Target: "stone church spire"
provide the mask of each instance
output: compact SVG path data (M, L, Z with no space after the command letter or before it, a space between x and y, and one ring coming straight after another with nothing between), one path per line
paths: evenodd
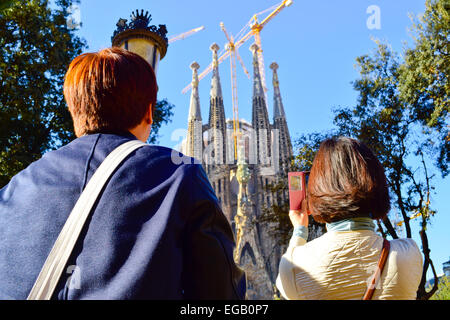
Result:
M273 128L279 132L274 136L278 136L278 147L280 156L280 160L282 167L287 168L289 164L291 158L293 154L291 141L283 105L280 90L278 77L277 70L279 68L278 63L274 62L269 66L273 71L274 104L273 107Z
M254 69L253 88L252 111L252 124L253 128L256 132L256 148L258 163L266 166L270 165L270 160L271 152L270 148L271 144L271 130L265 98L261 77L259 70L258 55L257 57L258 46L254 43L250 48L253 54L253 65Z
M192 88L190 104L188 120L188 129L186 145L186 155L196 158L198 160L202 160L202 122L198 89L199 80L198 79L198 70L200 66L197 62L193 62L190 66L192 70Z
M218 67L219 66L218 59L218 54L219 46L215 43L213 43L210 47L210 49L213 53L213 60L212 65L213 63L212 79L210 95L212 99L212 97L218 97L222 98L222 92Z
M202 120L201 116L200 105L198 90L199 79L198 78L198 71L197 71L200 67L198 63L197 62L193 62L190 66L192 70L192 90L190 103L189 116L189 120L193 119L198 120Z
M220 82L218 57L217 53L219 49L218 45L215 43L211 45L210 49L213 53L213 69L210 96L209 132L210 134L209 140L213 145L213 156L215 164L226 164L226 121L223 100L222 91Z

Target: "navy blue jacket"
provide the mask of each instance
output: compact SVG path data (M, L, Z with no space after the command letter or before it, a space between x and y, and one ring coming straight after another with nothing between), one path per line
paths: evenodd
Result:
M229 224L220 207L218 201L203 169L199 164L177 164L172 161L172 149L156 146L145 146L133 152L120 166L109 181L85 225L54 294L53 299L243 299L245 294L245 276L233 261L234 238ZM106 156L120 144L136 138L131 134L95 134L82 137L55 151L49 152L14 177L0 192L0 299L26 299L60 231L86 184Z

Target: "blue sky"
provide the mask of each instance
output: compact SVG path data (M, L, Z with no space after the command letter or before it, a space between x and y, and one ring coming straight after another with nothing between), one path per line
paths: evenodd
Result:
M293 4L285 9L265 26L261 34L269 90L268 95L269 116L272 117L272 95L270 63L276 61L279 65L278 73L284 106L291 135L294 141L300 134L334 129L332 108L355 105L356 94L350 83L358 77L355 67L355 57L371 52L375 47L374 38L388 41L396 52L401 53L405 41L412 42L408 30L412 26L408 14L421 14L424 10L424 0L337 0L306 1L294 0ZM277 4L280 0L229 0L225 1L209 0L167 0L161 1L139 0L118 1L96 0L82 0L79 13L83 25L78 34L86 39L89 48L85 51L96 51L111 45L111 37L119 18L129 19L131 12L137 9L147 10L152 14L153 24L166 24L170 37L203 25L205 30L170 45L166 56L160 63L158 73L159 99L166 98L175 105L173 121L161 129L160 145L175 147L181 139L172 139L174 134L181 133L186 129L190 96L180 92L191 80L190 64L196 60L200 65L200 71L207 67L211 60L210 46L214 41L223 49L226 39L218 24L223 21L230 34L236 35L253 15ZM436 190L431 203L438 213L431 221L428 232L432 258L438 273L442 273L442 263L450 259L450 231L450 205L445 196L450 194L449 178L443 180L438 174L434 180ZM251 121L251 83L238 64L237 75L240 118ZM232 118L230 74L229 59L220 64L220 73L227 117ZM200 83L199 88L202 116L205 123L208 117L209 103L210 76L206 76ZM380 7L381 29L369 29L366 24L370 16L366 11L372 4ZM248 70L252 70L250 46L254 42L250 40L238 50ZM413 221L414 238L420 247L419 224Z

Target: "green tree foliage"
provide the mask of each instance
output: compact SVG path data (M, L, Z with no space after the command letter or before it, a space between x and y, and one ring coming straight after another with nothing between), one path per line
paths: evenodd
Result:
M51 8L48 0L29 0L25 1L1 1L0 18L0 188L8 183L14 175L42 156L47 151L68 143L75 138L72 121L63 96L63 88L64 76L71 61L86 48L85 41L76 36L74 26L67 23L72 5L80 2L76 0L55 0ZM156 143L161 125L168 122L173 114L173 105L166 100L157 101L154 113L154 122L148 143Z
M40 157L46 151L68 142L74 137L71 121L62 93L62 87L67 66L75 56L79 55L85 45L83 41L75 35L75 31L68 28L66 21L69 15L68 8L75 2L70 0L57 0L55 9L50 9L48 1L44 0L31 0L27 1L18 1L0 16L0 186L5 185L14 174L21 170Z
M0 14L4 11L11 6L12 6L15 1L16 0L0 0Z
M450 85L450 0L426 0L426 10L420 18L413 18L413 30L414 46L405 50L405 63L401 66L399 87L402 100L407 102L412 110L411 117L419 123L424 126L424 130L433 130L436 136L433 142L438 150L439 156L436 160L444 175L448 173L448 164L450 160L450 142L449 119L450 99L449 101Z
M153 122L150 136L147 142L151 144L154 144L158 142L159 134L158 134L162 124L167 124L170 120L173 115L173 111L174 105L170 103L165 99L157 101L153 114Z
M431 300L450 300L450 280L445 276L444 276L439 280L438 289L430 299Z

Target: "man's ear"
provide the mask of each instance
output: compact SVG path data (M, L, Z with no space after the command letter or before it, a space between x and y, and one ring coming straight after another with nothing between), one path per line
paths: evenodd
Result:
M153 104L150 104L147 112L146 117L147 123L151 125L153 122Z

